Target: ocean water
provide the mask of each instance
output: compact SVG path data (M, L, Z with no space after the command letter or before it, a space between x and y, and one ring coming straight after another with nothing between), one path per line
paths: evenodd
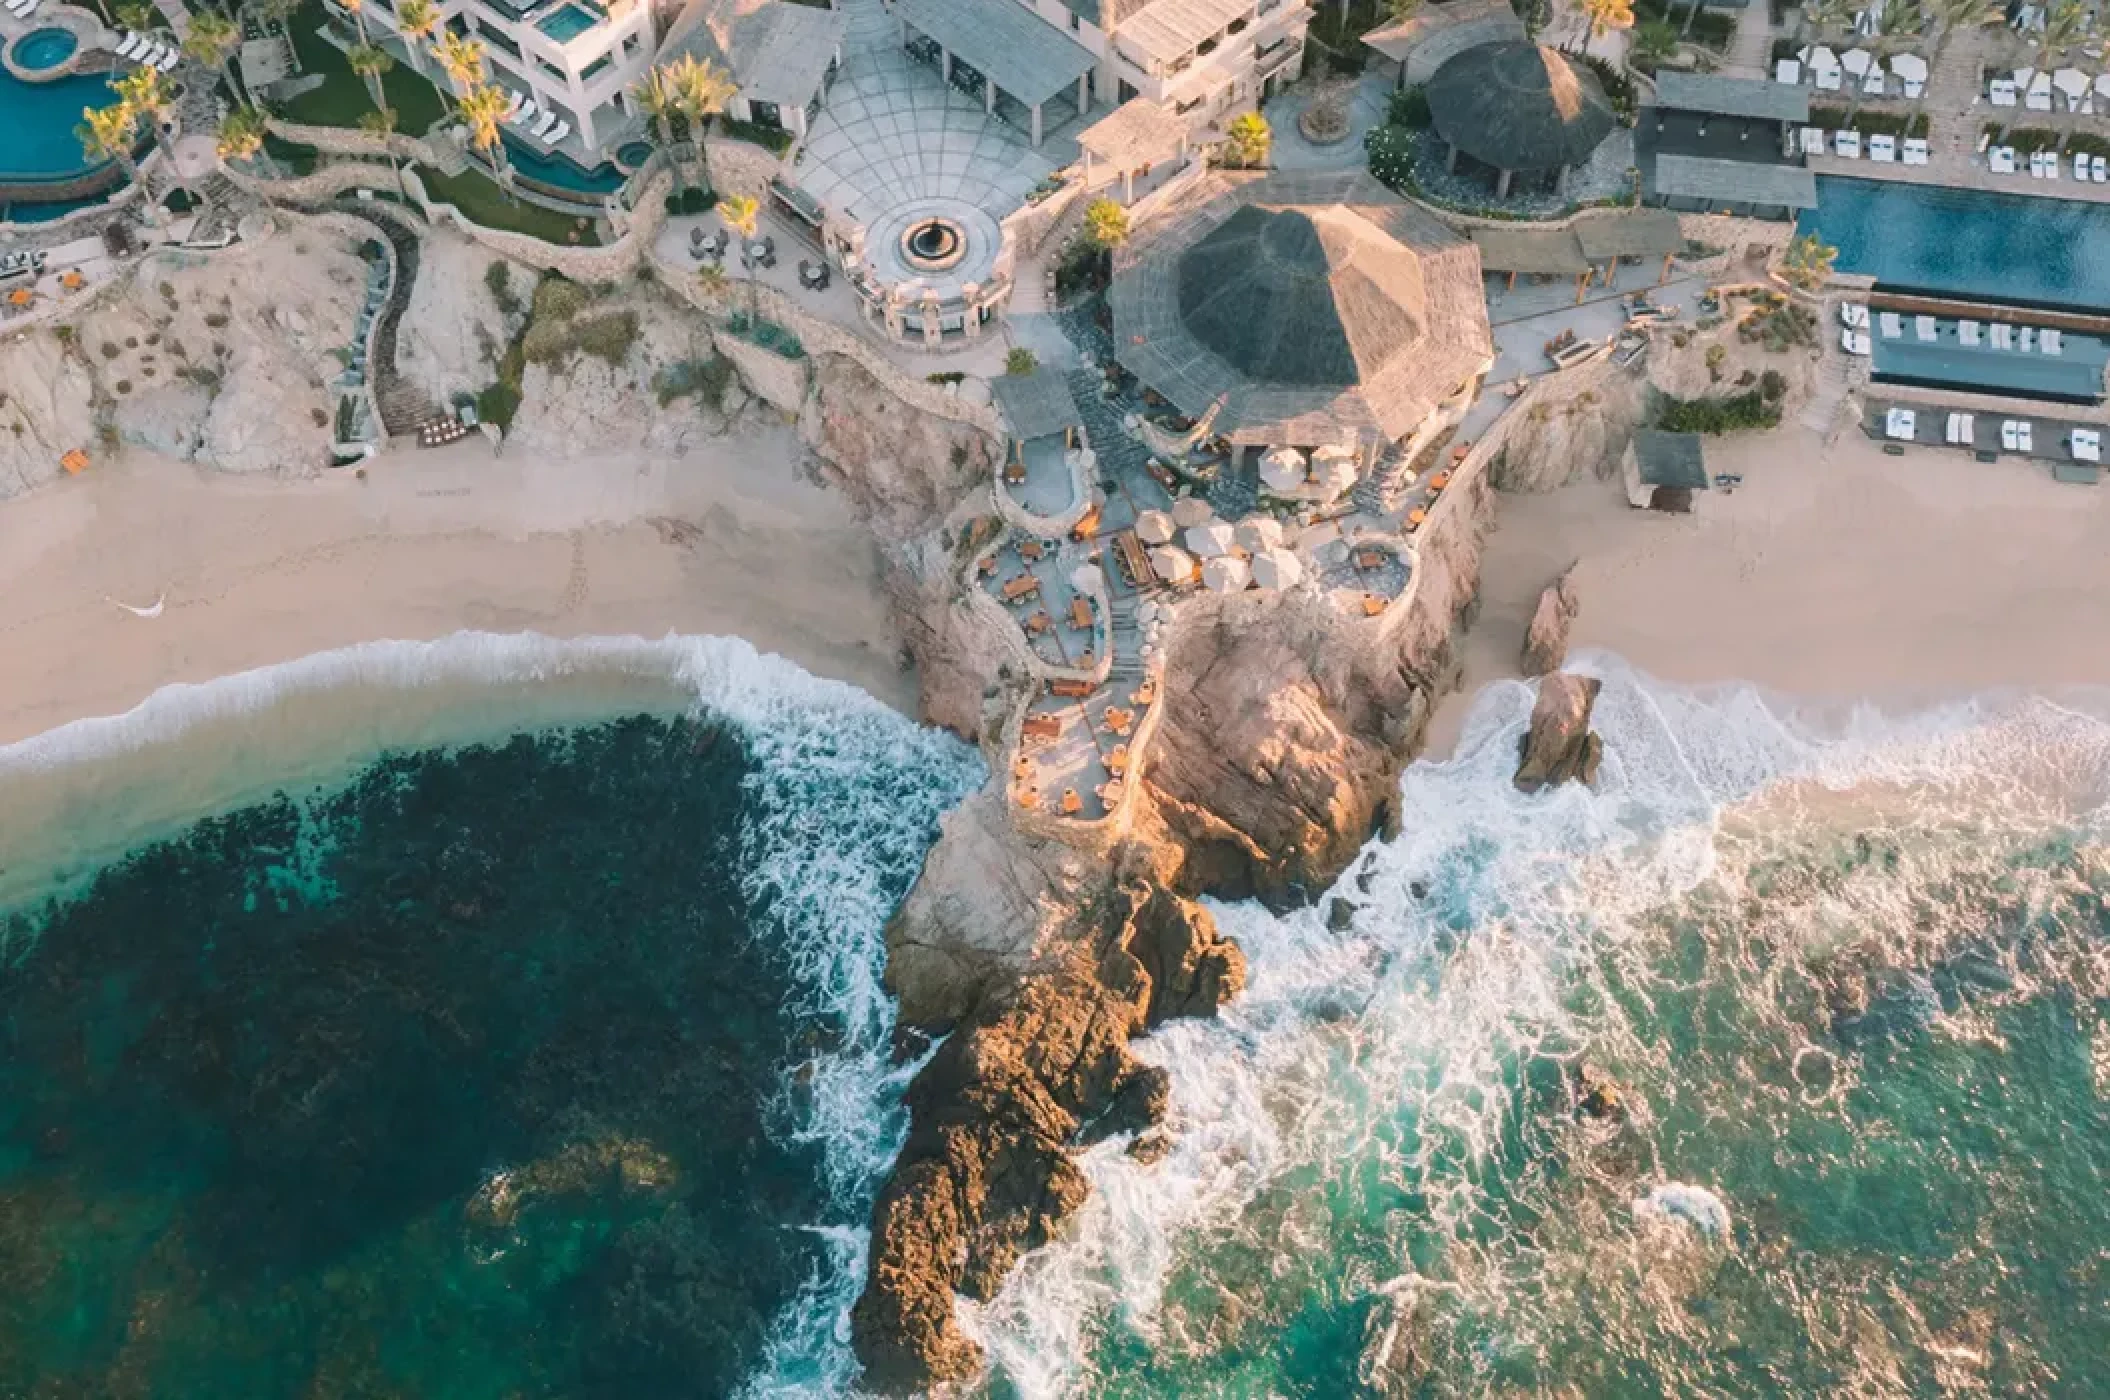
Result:
M158 1396L702 1396L842 1393L851 1379L841 1330L861 1272L871 1197L902 1132L891 1004L880 985L883 923L920 866L940 813L982 780L978 758L865 698L729 641L583 641L462 636L439 644L371 646L160 695L139 711L0 750L0 930L8 955L0 999L0 1393Z
M862 1276L869 1203L902 1134L880 932L949 807L984 776L965 748L735 643L466 638L355 650L159 697L144 710L0 752L0 904L11 906L0 1105L0 1392L156 1395L853 1395L845 1316ZM1086 1154L1095 1194L1071 1228L965 1320L993 1358L975 1393L998 1396L2110 1394L2110 866L2102 847L2110 737L2097 697L1997 697L1907 714L1798 710L1749 689L1679 690L1595 655L1608 756L1600 789L1521 798L1507 781L1532 694L1508 683L1477 696L1457 756L1404 775L1402 837L1370 846L1335 890L1356 917L1218 906L1252 963L1249 992L1214 1022L1171 1025L1139 1047L1173 1072L1173 1153L1144 1168L1112 1141ZM1583 1066L1619 1100L1609 1117L1581 1111Z

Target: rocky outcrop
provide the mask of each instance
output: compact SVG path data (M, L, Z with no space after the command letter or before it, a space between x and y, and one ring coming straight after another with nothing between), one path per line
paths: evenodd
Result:
M1571 781L1594 783L1602 755L1602 740L1588 728L1601 680L1562 672L1545 677L1535 702L1528 731L1521 743L1520 763L1514 778L1516 788L1528 794Z
M1570 629L1579 612L1580 601L1572 566L1542 592L1527 631L1520 662L1522 674L1527 677L1539 677L1558 671L1565 662Z
M1083 928L1052 957L984 1004L941 1047L910 1089L911 1134L875 1213L871 1276L852 1318L853 1337L870 1388L898 1394L973 1375L982 1362L979 1350L956 1325L953 1295L989 1299L1023 1253L1047 1242L1060 1222L1084 1203L1089 1185L1070 1157L1074 1148L1111 1137L1144 1134L1164 1116L1170 1085L1163 1071L1137 1062L1126 1047L1133 1036L1173 1016L1211 1014L1243 985L1243 955L1218 936L1208 913L1165 891L1140 882L1113 890L1103 904L1082 910Z
M937 527L961 500L988 483L1000 446L976 428L912 408L887 390L873 375L848 356L822 354L815 359L810 393L799 425L801 437L820 459L825 482L845 493L885 542L899 541Z
M61 474L60 458L69 450L95 448L96 428L91 376L83 363L68 363L69 343L53 335L38 333L0 342L0 499L23 493Z
M441 227L426 231L419 252L419 270L397 331L397 371L435 403L448 404L456 393L478 393L498 377L502 352L525 324L527 306L540 273L499 257L460 234ZM498 292L492 289L492 265L504 265Z
M1645 381L1634 372L1604 361L1543 380L1515 410L1506 430L1507 438L1489 473L1496 488L1507 492L1534 493L1551 491L1585 478L1609 479L1648 407Z

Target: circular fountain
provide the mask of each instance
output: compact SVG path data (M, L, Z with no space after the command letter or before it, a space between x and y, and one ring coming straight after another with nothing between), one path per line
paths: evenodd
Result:
M957 266L967 254L968 240L964 228L955 220L941 216L932 216L910 224L901 234L900 247L903 262L920 272L946 272Z

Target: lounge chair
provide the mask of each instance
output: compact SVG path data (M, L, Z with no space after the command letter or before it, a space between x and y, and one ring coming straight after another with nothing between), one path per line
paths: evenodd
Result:
M519 91L513 91L509 103L503 115L504 120L510 121L520 113L527 99L525 94Z
M1981 344L1981 324L1972 320L1959 321L1958 329L1959 343L1965 347L1976 348Z
M1826 153L1828 137L1826 129L1813 127L1803 127L1800 134L1800 148L1804 155L1821 155Z
M1843 352L1852 355L1866 355L1869 351L1866 337L1858 334L1852 327L1842 327L1840 334L1840 342Z
M2110 183L2110 162L2100 155L2095 155L2090 158L2090 177L2093 183Z
M1930 144L1923 138L1907 138L1903 143L1901 149L1901 157L1904 164L1924 166L1930 163Z
M167 51L164 55L155 65L158 70L165 73L174 69L179 63L182 56L180 48L175 48Z
M120 58L129 60L135 57L142 41L139 35L128 31L112 51Z
M1790 58L1778 59L1775 66L1775 81L1787 85L1799 85L1802 78L1802 66L1797 60Z
M2017 450L2023 452L2033 452L2033 424L2027 420L2020 420L2017 424Z
M1903 336L1903 323L1898 313L1885 311L1879 314L1879 330L1884 339L1897 339Z
M2043 355L2058 356L2063 352L2062 332L2054 328L2046 328L2040 332L2038 339L2039 350Z
M1990 328L1990 343L1992 348L1999 350L2009 350L2013 348L2013 326L2004 322L1994 322Z
M559 124L559 120L553 112L545 112L534 127L532 134L539 140L547 141L549 132Z
M1990 169L1995 173L2012 174L2017 172L2016 155L2014 148L2007 146L1993 147L1989 154Z
M2095 430L2075 429L2072 434L2070 442L2070 449L2073 456L2078 460L2094 463L2101 461L2099 432Z
M570 124L567 120L559 119L555 125L543 138L553 145L561 141L572 129Z
M1896 150L1894 138L1889 135L1880 133L1870 136L1868 143L1868 155L1872 161L1888 163L1894 163L1896 159Z
M2034 327L2025 326L2020 328L2017 340L2017 349L2023 353L2032 353L2036 347L2036 331Z
M2073 178L2077 181L2086 183L2089 179L2089 157L2081 153L2075 153L2073 157Z
M1858 329L1867 327L1869 316L1868 307L1864 304L1848 302L1843 302L1840 307L1842 324Z
M1894 407L1887 412L1885 423L1886 436L1895 440L1910 441L1916 436L1916 414L1914 410L1904 408Z
M1842 158L1859 159L1861 155L1861 134L1855 130L1839 130L1834 132L1835 153Z
M1935 318L1929 315L1920 315L1915 318L1915 334L1918 341L1931 342L1937 340L1938 330Z

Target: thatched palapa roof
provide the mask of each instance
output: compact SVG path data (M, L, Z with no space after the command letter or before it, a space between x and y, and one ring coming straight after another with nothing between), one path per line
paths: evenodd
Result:
M1061 434L1069 429L1084 426L1062 371L1041 365L1024 375L1006 374L990 379L992 396L1017 440L1024 441Z
M1216 425L1233 443L1313 445L1373 432L1390 442L1406 437L1435 406L1484 369L1493 352L1476 251L1427 214L1405 204L1363 172L1248 174L1219 172L1207 178L1181 212L1147 225L1117 253L1112 299L1117 358L1144 382L1196 418L1224 399Z
M1434 128L1441 138L1487 166L1516 171L1546 170L1583 164L1617 122L1595 75L1548 47L1523 41L1484 44L1464 51L1444 63L1425 88Z

